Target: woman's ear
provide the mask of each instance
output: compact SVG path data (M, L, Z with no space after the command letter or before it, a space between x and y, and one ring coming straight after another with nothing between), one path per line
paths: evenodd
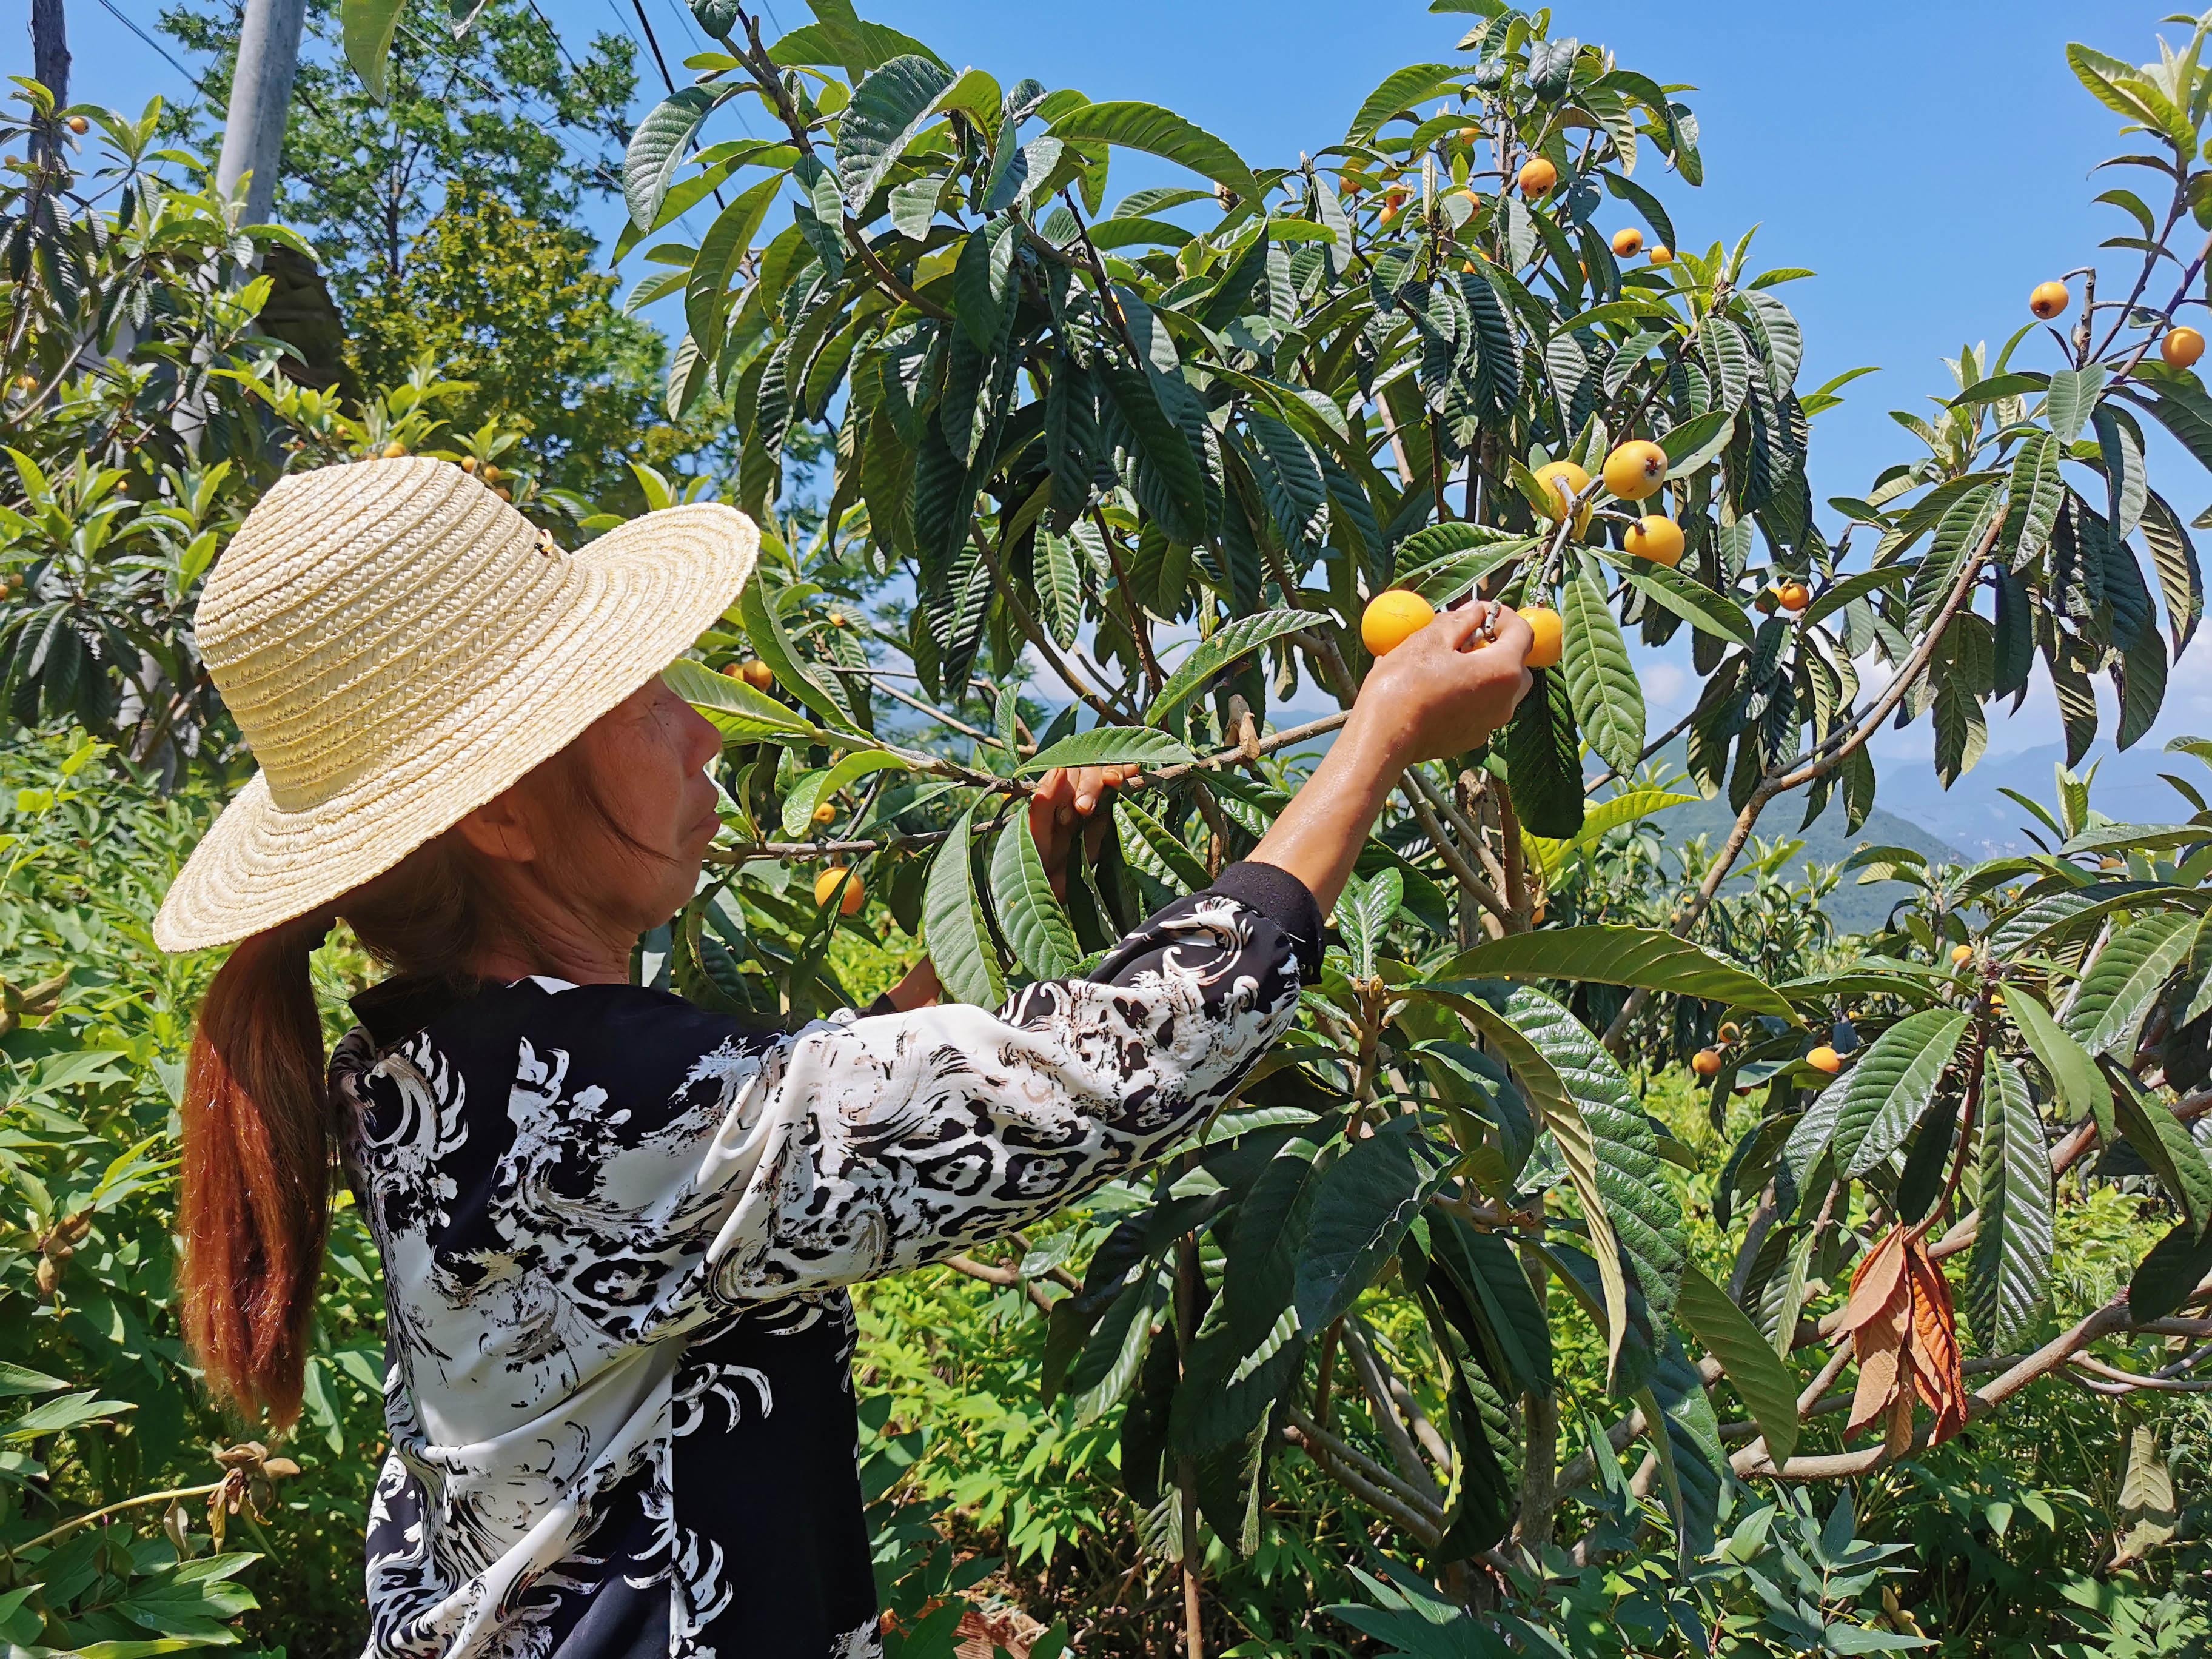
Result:
M520 786L512 787L466 815L456 827L469 847L480 855L523 865L535 861L539 854Z

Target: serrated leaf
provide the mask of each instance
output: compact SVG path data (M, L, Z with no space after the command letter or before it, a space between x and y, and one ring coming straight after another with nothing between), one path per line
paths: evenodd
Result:
M346 58L373 100L380 104L387 100L387 59L407 0L343 0L341 13L343 46Z
M1311 614L1294 609L1282 609L1236 620L1219 628L1211 638L1200 641L1182 661L1145 713L1146 722L1152 726L1164 726L1227 665L1273 640L1311 623Z
M1693 998L1798 1023L1796 1009L1781 994L1751 974L1697 945L1664 930L1621 925L1591 925L1550 928L1488 940L1451 959L1431 976L1437 982L1487 980L1528 981L1562 980L1612 984Z
M997 838L990 870L993 904L1000 927L1018 960L1033 976L1044 981L1071 976L1084 957L1066 913L1053 891L1033 836L1027 811L1019 810Z
M2160 912L2140 917L2112 933L2081 981L2064 1022L2067 1031L2092 1054L2103 1054L2124 1042L2127 1049L2117 1057L2131 1060L2134 1038L2154 998L2185 957L2194 938L2196 918L2180 913Z
M834 728L848 728L850 721L838 704L816 679L796 653L761 580L757 576L745 585L738 602L739 617L755 653L772 671L777 681Z
M1582 829L1572 838L1560 840L1529 836L1525 838L1547 878L1556 878L1579 851L1595 845L1613 830L1641 821L1663 811L1698 801L1699 796L1654 787L1638 787L1620 791L1587 808Z
M626 150L623 171L623 186L632 223L642 230L652 225L691 139L707 117L730 94L728 90L703 85L678 88L653 108L635 130ZM349 12L356 3L373 8L384 0L346 0ZM394 26L401 0L394 0L392 9ZM388 51L390 36L388 27L384 43Z
M1019 770L1023 775L1034 775L1053 769L1136 763L1148 769L1190 763L1194 757L1185 745L1167 733L1148 726L1100 726L1064 738L1023 762Z
M2061 444L2070 445L2087 422L2103 391L2107 372L2103 364L2093 362L2081 368L2064 368L2052 373L2042 413L2051 432Z
M975 889L970 857L973 821L977 807L971 805L954 823L950 835L933 861L924 889L924 938L939 979L952 1000L995 1009L1007 994Z
M2166 1105L2123 1079L2113 1090L2113 1106L2118 1131L2142 1157L2200 1237L2212 1220L2212 1168L2205 1152Z
M1054 642L1065 650L1075 643L1082 619L1083 589L1072 544L1066 538L1044 531L1037 537L1035 571L1042 619Z
M1765 1436L1771 1462L1778 1466L1795 1450L1799 1431L1796 1379L1754 1324L1723 1291L1692 1264L1685 1267L1677 1311L1682 1323L1717 1358Z
M1838 1091L1832 1143L1839 1165L1853 1178L1864 1175L1897 1148L1931 1102L1936 1085L1966 1031L1969 1017L1947 1008L1934 1008L1911 1014L1882 1033L1844 1076L1824 1092Z
M1601 588L1584 576L1565 583L1560 605L1565 639L1563 668L1579 730L1593 751L1620 774L1629 774L1640 764L1645 737L1646 714L1638 678L1628 648Z
M1325 1172L1310 1212L1295 1277L1294 1304L1301 1329L1320 1330L1348 1310L1394 1254L1413 1219L1449 1170L1427 1153L1414 1116L1393 1116L1364 1139L1354 1140Z
M1198 892L1211 884L1205 866L1164 825L1126 795L1115 800L1113 811L1121 831L1124 851L1134 853L1129 841L1132 835L1158 866L1154 873L1164 876L1186 892Z
M864 212L872 194L911 142L936 115L936 102L955 79L941 64L915 54L896 57L868 73L856 87L842 119L836 155L836 174L848 212L855 215Z
M2142 1322L2165 1317L2181 1310L2208 1273L2212 1273L2212 1231L2199 1236L2194 1221L2186 1219L2160 1240L2136 1267L2129 1285L2130 1317Z
M831 799L860 779L884 770L910 770L911 763L896 753L878 750L854 752L839 759L832 767L805 775L793 788L783 803L782 828L787 837L799 838L812 831L812 815L817 805Z
M1051 135L1066 142L1103 142L1152 154L1182 165L1227 186L1246 202L1257 205L1264 192L1247 164L1230 145L1171 111L1140 101L1111 101L1082 105L1056 118L1050 125Z
M719 728L726 744L792 740L810 741L829 737L802 715L739 680L714 672L691 659L681 659L665 670L662 677L670 687Z
M1559 670L1533 670L1534 684L1506 728L1504 744L1515 806L1522 824L1531 833L1555 839L1570 838L1580 830L1586 805L1571 693Z
M1750 620L1734 600L1674 568L1601 550L1601 556L1650 601L1687 622L1701 631L1747 648L1754 640L1754 629Z
M1984 1064L1980 1097L1978 1229L1966 1276L1966 1295L1969 1319L1985 1353L2006 1352L2030 1332L2045 1299L2054 1242L2054 1180L2042 1121L2017 1069L1995 1055Z
M2014 1025L2045 1071L2057 1101L2074 1122L2093 1115L2101 1123L2111 1122L2111 1089L2088 1053L2067 1032L2033 994L2016 986L2008 988L2004 1006Z

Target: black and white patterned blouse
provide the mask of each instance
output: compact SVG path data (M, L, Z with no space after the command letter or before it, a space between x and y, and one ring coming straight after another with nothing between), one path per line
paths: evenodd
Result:
M532 979L462 992L398 980L366 993L331 1068L337 1097L353 1116L348 1172L381 1250L388 1297L387 1454L372 1506L367 1543L371 1659L835 1659L878 1653L877 1604L855 1465L852 1308L842 1285L932 1261L1024 1225L1161 1151L1217 1106L1293 1017L1301 979L1318 969L1321 919L1308 890L1279 869L1247 863L1132 933L1091 980L1035 984L996 1012L963 1005L814 1021L795 1033L761 1032L650 989Z

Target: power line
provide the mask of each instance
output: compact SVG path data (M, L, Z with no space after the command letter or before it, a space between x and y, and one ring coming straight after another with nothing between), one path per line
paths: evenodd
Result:
M653 57L659 68L667 91L672 95L676 90L673 80L644 9L642 0L631 0L638 20L643 30Z
M214 99L202 79L185 66L153 37L109 0L98 0L102 8L156 52L191 84L203 98L213 104Z

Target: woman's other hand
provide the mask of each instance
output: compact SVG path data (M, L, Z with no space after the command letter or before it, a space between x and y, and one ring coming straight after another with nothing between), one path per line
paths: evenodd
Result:
M1141 772L1132 765L1049 769L1040 781L1029 805L1030 828L1056 898L1066 898L1068 867L1079 835L1086 859L1096 859L1109 821L1111 791L1139 782Z

